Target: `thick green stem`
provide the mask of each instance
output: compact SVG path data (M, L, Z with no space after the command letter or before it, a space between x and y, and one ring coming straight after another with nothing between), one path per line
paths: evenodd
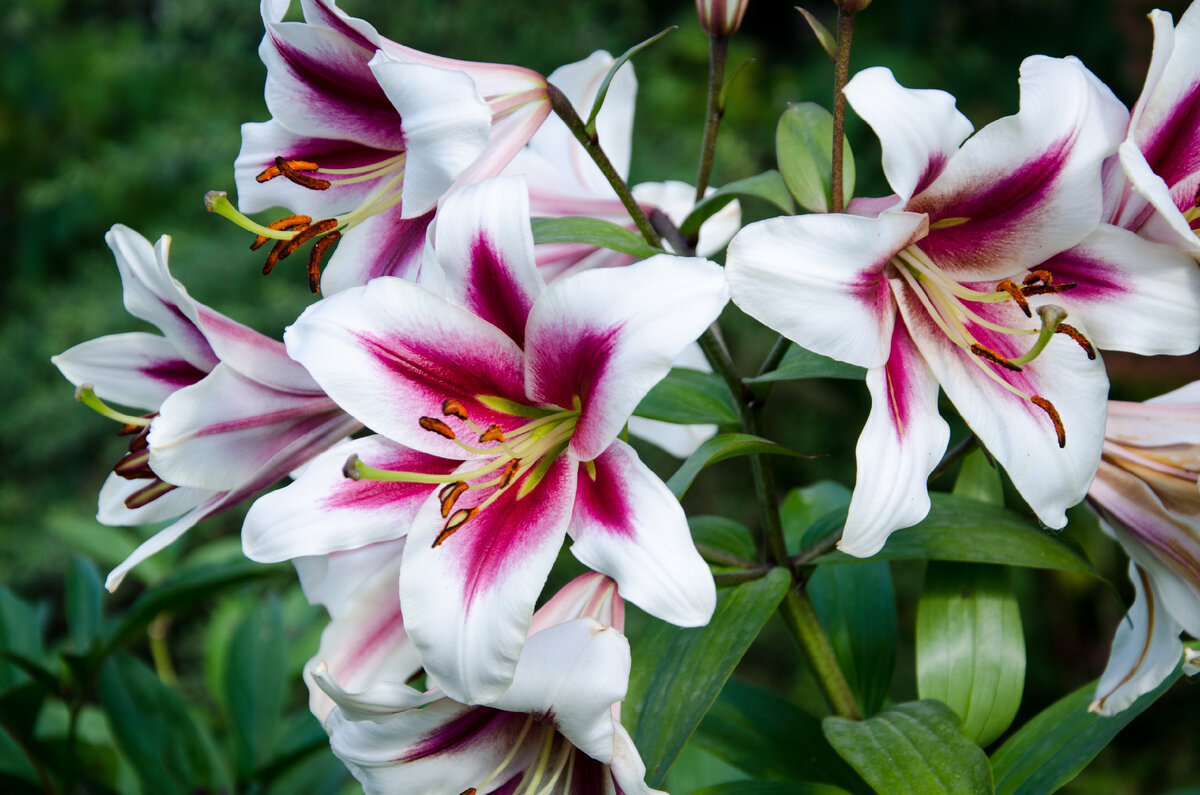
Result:
M835 714L846 719L858 720L862 718L852 692L838 664L833 647L820 624L811 601L802 586L797 585L789 591L781 605L780 610L790 631L807 657L829 703Z
M721 100L728 46L728 37L712 36L710 47L710 67L705 127L696 186L695 202L700 202L704 197L710 176L714 158L717 135L724 110Z
M660 241L645 214L637 203L624 179L617 171L602 149L597 138L589 134L583 121L575 110L568 98L554 84L547 84L552 109L567 126L574 136L583 146L615 191L632 218L639 231L651 246L661 248Z
M837 55L835 65L835 83L833 121L832 162L832 212L840 212L844 210L843 163L844 155L845 104L844 87L848 80L849 70L849 58L853 27L854 15L839 8L837 25L838 29Z
M760 455L751 456L751 468L763 523L763 540L770 560L777 565L788 566L788 555L779 507L779 500L773 470L767 457ZM750 409L750 420L746 427L749 433L759 436L763 436L761 406L756 405Z
M792 344L786 337L780 335L760 367L757 376L762 376L777 369Z

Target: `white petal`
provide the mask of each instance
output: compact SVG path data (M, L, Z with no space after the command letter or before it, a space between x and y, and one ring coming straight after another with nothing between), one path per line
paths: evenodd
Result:
M100 399L149 411L155 410L170 394L203 378L206 372L197 369L178 355L173 345L164 337L142 332L132 332L98 338L80 344L52 358L52 362L69 381L77 386L90 384Z

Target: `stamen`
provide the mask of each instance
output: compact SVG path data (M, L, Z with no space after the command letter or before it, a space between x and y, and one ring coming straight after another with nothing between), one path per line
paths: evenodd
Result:
M1029 399L1032 403L1042 409L1049 417L1054 426L1056 433L1059 448L1065 448L1066 439L1065 434L1065 430L1060 417L1056 409L1050 401L1038 395L1033 395Z
M136 451L131 452L122 458L113 468L113 472L122 478L134 480L158 477L149 467L149 451L147 447Z
M427 431L436 433L448 439L454 440L456 436L453 430L444 421L431 417L424 416L419 419L420 426Z
M347 458L343 466L343 477L356 481L363 479L365 465L360 460L357 454L353 454Z
M492 424L487 430L480 434L479 439L480 442L505 442L505 436L502 427L497 424Z
M471 787L459 794L461 795L476 795L478 789Z
M464 524L479 513L479 506L468 509L460 509L452 514L445 524L443 529L438 535L432 545L433 548L438 547Z
M1066 310L1056 305L1047 305L1036 308L1042 323L1038 338L1028 352L1022 356L1012 360L1013 364L1024 365L1034 360L1044 349L1049 342L1056 330L1067 316Z
M441 513L444 519L449 516L454 505L459 497L470 488L464 481L456 481L445 486L439 491L439 499L441 506Z
M442 402L442 409L445 416L454 416L466 422L469 418L466 411L458 400L452 398L448 398Z
M268 228L283 231L292 230L310 224L312 219L306 215L289 215L268 224ZM258 249L270 239L267 235L258 235L251 244L250 249L253 251Z
M1021 372L1022 368L1018 365L988 348L977 343L973 343L970 347L971 352L983 359L1015 372Z
M1019 306L1027 317L1033 317L1027 301L1019 286L1013 281L1009 279L1005 279L997 284L997 289L1008 293Z
M1096 360L1096 352L1090 341L1076 328L1066 323L1060 323L1055 331L1066 335L1079 344L1084 350L1090 360Z
M498 487L502 489L510 485L518 470L520 465L520 461L516 459L512 459L505 468L498 483Z
M300 230L296 235L286 242L277 259L282 259L287 257L305 243L313 238L336 229L339 223L336 218L326 218Z
M318 166L315 162L292 159L283 162L293 170L306 171L318 171ZM258 183L263 183L281 175L283 173L278 165L274 165L267 168L257 175L255 179ZM277 161L281 159L277 157Z
M327 180L321 179L304 174L294 168L292 164L296 162L301 162L305 167L310 165L313 167L305 170L316 170L315 164L305 163L301 161L287 161L280 156L275 156L275 166L282 175L292 182L306 188L313 190L327 190L332 184Z
M318 294L320 287L320 263L327 249L337 242L341 236L341 232L336 230L323 237L314 244L311 250L308 265L308 272L310 291L314 294Z
M1060 293L1077 287L1076 283L1053 284L1051 272L1044 269L1034 269L1023 280L1023 292L1025 296Z
M135 492L125 499L124 503L127 508L133 510L149 504L178 487L157 479L145 487Z
M116 411L101 400L95 393L93 386L89 384L82 384L75 389L75 400L87 406L102 416L122 423L126 426L134 426L141 428L149 426L151 419L145 416L139 417Z
M293 232L276 230L253 221L234 207L224 191L209 191L204 198L206 209L224 217L233 222L238 226L257 235L279 240L291 240Z

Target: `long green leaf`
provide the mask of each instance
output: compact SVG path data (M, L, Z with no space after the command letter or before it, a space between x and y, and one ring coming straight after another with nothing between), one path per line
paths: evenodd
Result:
M782 697L768 690L730 679L696 731L691 743L756 778L786 781L818 781L837 785L855 792L866 792L865 783L835 752L823 735L820 720Z
M749 560L754 560L756 553L756 545L753 537L747 528L734 520L719 516L702 515L688 517L688 524L695 544L705 546Z
M669 767L713 702L735 667L783 598L792 580L785 569L775 569L761 579L736 586L720 593L712 620L705 626L686 630L660 622L635 641L633 651L634 664L623 714L642 756L650 763L647 779L651 786L660 785Z
M760 376L744 379L747 384L759 384L785 380L794 380L812 378L830 378L860 380L865 378L865 369L818 354L793 344L776 369Z
M949 494L933 493L930 514L919 525L892 533L881 551L871 558L875 560L947 560L965 562L1004 564L1024 567L1063 570L1099 577L1093 566L1078 550L1050 532L1040 531L1014 512L974 500ZM818 563L853 563L862 560L839 552L833 552L818 559Z
M670 478L666 485L677 498L681 498L686 492L702 469L708 466L733 457L756 454L770 454L803 457L807 456L765 439L750 434L728 433L715 436L701 444Z
M679 227L679 232L685 236L698 234L700 226L737 197L751 197L765 200L787 214L794 214L794 204L780 173L773 169L760 174L730 183L712 192L697 205Z
M927 567L924 589L918 607L916 631L917 684L919 697L937 699L951 707L962 719L967 735L983 747L993 742L1010 726L1021 702L1026 661L1020 610L1003 567L934 562Z
M672 423L689 424L709 423L714 424L735 424L739 422L739 415L724 381L716 374L683 368L673 368L664 379L654 386L633 412L639 416Z
M922 700L892 707L865 721L853 721L835 717L826 718L823 722L825 736L842 757L879 793L886 795L986 795L993 793L992 774L985 753L963 733L962 724L947 706L936 701Z
M84 654L101 632L103 589L103 585L98 571L92 562L80 556L73 556L67 575L65 593L65 604L69 638L75 654Z
M627 228L606 220L580 217L566 218L532 218L531 223L535 243L577 243L610 249L643 259L665 252L649 245L641 235Z
M40 666L44 658L41 626L33 606L16 596L7 587L0 587L0 651L25 661L36 668ZM23 665L0 661L0 692L26 681L29 675Z
M249 610L232 638L224 671L225 702L229 711L229 725L236 766L241 779L246 780L269 759L275 744L280 724L286 684L285 671L286 645L278 601L272 598Z
M1182 674L1178 668L1155 690L1140 697L1131 706L1114 716L1102 717L1086 710L1095 696L1095 681L1059 700L1025 724L992 754L992 765L996 780L996 795L1043 795L1054 792L1074 778L1131 721L1162 695Z
M118 745L133 767L142 783L144 792L165 793L187 793L212 789L212 774L200 729L192 719L181 697L141 662L123 652L111 657L102 668L98 688L100 701Z
M695 791L692 795L843 795L847 791L832 785L814 782L803 782L743 781L741 782L731 782Z
M856 566L839 566L819 567L808 581L807 589L821 623L831 641L840 667L865 715L870 715L879 710L890 688L893 676L898 638L896 604L889 563L881 561L873 561Z
M835 511L844 511L850 504L851 490L836 481L822 480L801 488L793 489L786 494L780 506L781 519L789 552L794 554L804 545L813 543L820 538L808 536L810 529L820 532L815 526L818 521Z

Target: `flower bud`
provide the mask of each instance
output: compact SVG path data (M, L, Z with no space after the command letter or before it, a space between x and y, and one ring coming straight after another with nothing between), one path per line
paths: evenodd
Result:
M872 0L837 0L837 4L844 12L852 14L857 13L865 9L870 5Z
M696 0L697 11L702 27L713 37L728 37L737 31L741 24L748 0Z

